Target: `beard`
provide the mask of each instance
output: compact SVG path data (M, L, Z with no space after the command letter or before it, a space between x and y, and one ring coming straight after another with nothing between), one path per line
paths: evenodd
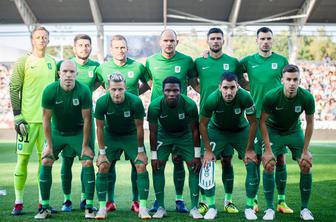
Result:
M210 52L211 51L215 53L217 53L221 51L222 49L222 47L221 47L217 49L210 48Z

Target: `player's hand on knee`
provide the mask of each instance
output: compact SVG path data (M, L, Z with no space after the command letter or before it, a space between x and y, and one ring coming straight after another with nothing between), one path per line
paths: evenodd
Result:
M200 171L202 165L201 160L202 159L198 158L195 157L191 162L191 167L196 174L198 174Z
M246 150L244 159L244 163L247 164L250 162L254 162L256 163L258 162L256 153L252 150Z
M151 162L152 167L153 171L158 171L160 167L159 165L160 165L158 160L156 159L152 159Z
M270 172L274 171L275 163L276 165L276 160L272 151L268 152L265 152L262 157L262 161L264 169L268 172Z
M83 145L82 150L81 156L82 158L86 156L87 157L89 157L93 159L94 155L93 156L93 151L91 150L89 146L84 146Z
M312 156L310 152L308 151L304 152L303 152L299 161L299 163L300 167L303 172L307 173L309 172L311 167L312 167Z
M136 162L138 160L145 164L146 166L148 164L148 160L147 156L145 152L139 152L134 162Z
M99 154L97 159L96 161L96 165L99 169L101 165L101 164L106 163L109 167L110 163L106 155L104 154Z
M15 119L15 129L17 133L23 137L25 137L28 133L29 131L29 127L28 123L24 120L23 116L21 115L22 114L18 115L14 117Z
M204 154L203 161L203 165L206 166L207 166L209 162L214 161L216 159L215 156L211 150L209 151L210 150L206 150Z

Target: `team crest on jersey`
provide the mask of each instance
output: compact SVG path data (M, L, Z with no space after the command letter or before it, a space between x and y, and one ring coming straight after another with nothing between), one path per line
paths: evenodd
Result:
M74 106L78 106L79 105L79 101L76 97L76 99L73 99L73 104Z
M178 115L179 119L181 120L185 118L185 114L183 113L179 114Z
M23 148L23 144L19 143L17 145L17 150L20 150L20 152Z
M51 63L49 63L47 64L48 68L49 69L50 69L51 71L52 67Z
M93 71L89 71L88 74L88 75L91 79L93 76Z
M225 70L229 70L229 64L223 64L223 69Z
M234 110L235 114L240 114L241 113L241 109L239 108L235 108Z
M124 111L124 117L130 117L130 111Z
M134 78L134 72L133 71L129 71L128 74L129 79L130 78Z
M302 109L301 106L295 106L295 111L296 113L300 113Z
M277 69L278 68L278 64L276 63L272 63L272 69Z
M175 73L180 73L181 71L181 66L175 66Z

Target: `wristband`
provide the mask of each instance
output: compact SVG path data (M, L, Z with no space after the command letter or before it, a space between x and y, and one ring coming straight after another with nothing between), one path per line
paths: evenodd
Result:
M106 155L106 147L102 149L99 149L99 154L102 155Z
M145 151L145 147L143 145L142 147L138 147L138 153L144 152Z
M151 151L151 159L153 160L157 160L157 151Z
M201 156L201 148L199 147L194 147L194 157L196 158L200 158Z

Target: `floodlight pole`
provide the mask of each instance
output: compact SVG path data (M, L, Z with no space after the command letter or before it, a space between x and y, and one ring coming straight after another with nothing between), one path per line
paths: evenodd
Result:
M89 0L91 10L94 22L96 26L97 30L97 38L98 52L97 54L99 62L103 62L104 60L104 28L102 22L102 18L100 10L96 0Z
M167 0L163 0L163 21L164 29L166 29L167 25Z

